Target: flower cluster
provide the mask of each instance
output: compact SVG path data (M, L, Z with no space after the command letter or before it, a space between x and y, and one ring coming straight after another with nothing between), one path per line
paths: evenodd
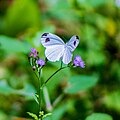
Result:
M77 54L74 58L73 62L73 66L77 66L76 67L78 66L82 68L86 67L85 66L85 64L81 57L78 55Z
M38 53L36 49L35 48L31 48L31 53L30 51L29 57L32 57L32 55L35 59L38 55Z
M31 48L31 50L29 54L29 61L34 71L35 70L37 69L35 68L43 67L45 65L45 61L43 59L39 58L38 53L38 52L35 48Z

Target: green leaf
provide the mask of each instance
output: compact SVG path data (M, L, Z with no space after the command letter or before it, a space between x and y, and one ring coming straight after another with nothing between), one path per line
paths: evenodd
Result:
M5 36L0 36L0 44L1 50L2 48L5 52L10 53L18 53L16 52L28 53L30 51L30 47L31 47L28 43L22 42L17 39L12 38Z
M52 113L48 113L44 115L43 118L47 117L52 115Z
M37 115L29 112L27 112L28 114L36 120L38 120L38 119Z
M33 0L15 0L8 8L5 15L4 22L4 27L5 33L9 34L7 35L11 35L13 36L17 34L21 33L27 30L31 31L31 32L38 29L35 28L41 28L40 25L41 24L40 19L40 14L39 9L37 4L38 3ZM32 28L32 30L29 29Z
M90 76L82 75L78 75L76 76L72 76L69 81L68 84L69 85L65 88L65 92L67 93L74 94L82 90L86 90L96 85L96 84L98 80L98 76L94 75Z
M13 93L14 93L14 89L13 89L8 85L6 81L0 81L0 93L7 95Z
M109 109L115 110L116 111L120 113L120 90L116 90L112 92L110 92L107 94L106 95L103 99L104 103L105 106Z
M29 100L34 98L32 94L35 93L36 93L36 91L32 84L26 83L24 86L24 88L19 90L15 90L14 93L15 94L16 94L20 95L25 96L26 99Z
M106 56L102 53L103 52L98 50L94 51L90 51L90 50L86 53L87 59L87 64L95 66L93 65L99 65L104 64L106 60ZM89 60L89 58L90 58L90 59Z
M66 104L67 105L64 104L54 110L52 114L52 115L45 117L44 120L61 120L61 119L63 115L67 110L68 109L68 105Z
M78 1L80 5L82 5L80 4L87 6L85 7L89 6L94 7L98 7L107 3L107 1L105 0L98 0L100 1L96 0L88 0L90 1L86 0L80 0ZM88 8L87 7L87 9L88 9Z
M24 88L19 90L14 89L8 85L8 84L5 80L1 80L0 83L0 93L3 94L7 95L12 94L26 96L24 97L28 100L29 99L33 99L32 93L35 93L36 91L34 87L30 84L29 83L25 84Z
M8 117L1 109L0 114L0 120L6 120L11 118L8 118Z
M107 114L101 113L94 113L92 114L85 119L86 120L113 120L111 116Z
M39 96L37 94L33 94L33 97L37 104L39 104L38 99Z

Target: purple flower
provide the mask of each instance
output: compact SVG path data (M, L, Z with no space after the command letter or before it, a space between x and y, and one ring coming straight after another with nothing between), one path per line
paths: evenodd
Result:
M31 48L31 52L34 53L38 52L37 51L35 48Z
M39 59L35 62L40 66L44 66L45 65L45 61L41 59Z
M74 58L73 62L73 66L78 66L82 68L86 67L85 66L84 62L80 56L78 55L77 54Z
M37 57L38 53L36 49L35 48L31 48L31 51L29 55L30 57L33 56L35 57L33 58Z

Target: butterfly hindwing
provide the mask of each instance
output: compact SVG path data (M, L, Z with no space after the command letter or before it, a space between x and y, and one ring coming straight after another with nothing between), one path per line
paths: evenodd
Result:
M79 43L79 37L75 35L71 37L71 38L66 44L68 48L72 53L78 45Z
M63 55L62 60L64 64L66 64L70 63L70 62L72 59L72 53L66 46L66 48Z
M56 46L50 46L46 48L45 52L45 56L46 56L48 60L53 62L57 61L63 56L64 50L64 46L58 45L54 45Z

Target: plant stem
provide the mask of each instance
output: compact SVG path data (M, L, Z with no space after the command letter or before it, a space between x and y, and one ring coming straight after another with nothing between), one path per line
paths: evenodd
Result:
M38 79L39 77L38 82L38 91L39 99L38 100L39 104L39 108L38 111L39 109L38 114L38 118L40 118L40 120L42 120L41 116L39 116L39 112L41 111L41 96L42 92L41 85L41 78L40 77L41 73L41 69L39 69L38 74L39 72L39 76Z
M66 67L62 67L60 68L51 75L45 82L42 86L43 88L51 78L61 70L70 66L64 66Z

